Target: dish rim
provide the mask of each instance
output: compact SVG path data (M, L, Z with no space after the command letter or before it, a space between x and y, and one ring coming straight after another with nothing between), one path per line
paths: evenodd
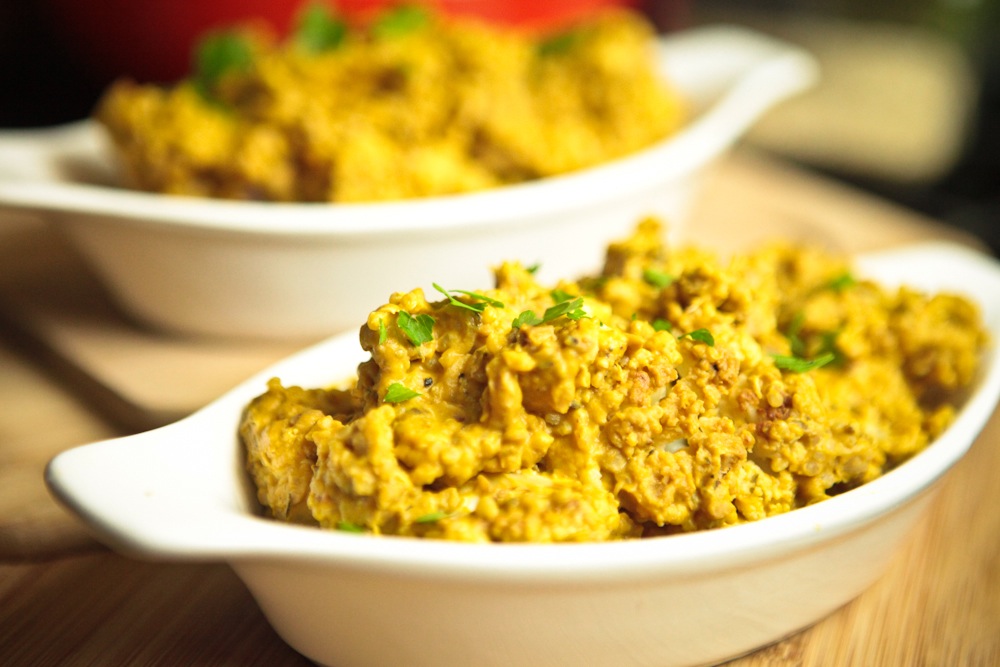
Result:
M157 499L156 491L133 485L134 502L120 505L105 498L102 504L84 496L108 491L83 475L97 463L137 456L197 432L231 433L231 447L239 448L235 431L242 405L261 392L268 378L291 374L289 384L298 384L305 367L342 353L351 370L362 356L354 333L340 334L287 358L258 373L189 417L152 431L77 447L55 456L46 468L45 479L54 495L95 530L101 540L121 550L148 557L175 560L220 560L232 563L267 561L333 566L452 579L578 581L581 577L602 580L660 576L692 576L749 564L816 545L866 527L926 492L965 454L995 410L1000 392L1000 262L977 251L948 242L931 242L858 256L860 269L886 286L902 283L929 290L966 292L978 302L993 344L985 354L979 379L949 428L925 450L872 482L819 503L757 521L714 530L626 541L561 544L475 544L405 537L362 535L287 524L238 508L240 493L253 493L243 470L231 471L233 456L242 461L240 454L220 445L214 451L233 476L228 489L202 489L203 497L216 502L210 509L176 505L178 490ZM187 448L197 448L196 437L187 437ZM920 266L922 276L914 276L908 267Z

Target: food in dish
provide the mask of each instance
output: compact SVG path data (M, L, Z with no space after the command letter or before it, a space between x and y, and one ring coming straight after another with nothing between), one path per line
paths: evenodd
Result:
M398 293L369 316L360 333L361 346L372 356L358 367L358 380L348 388L284 387L277 377L248 405L239 429L260 502L278 519L340 529L469 541L601 541L695 531L757 520L813 504L866 483L920 451L950 423L958 395L974 380L986 337L976 305L960 295L927 295L906 287L890 290L856 277L847 259L814 249L775 245L724 261L699 248L665 249L660 223L647 218L630 238L610 245L601 274L544 287L528 268L513 262L497 267L495 289L472 292L436 284L440 298L431 302L421 289Z
M474 191L571 172L633 153L674 133L684 120L684 104L655 66L653 30L641 15L627 10L609 10L557 34L535 35L406 6L387 11L363 26L345 23L321 5L310 5L292 36L280 41L268 33L248 29L208 35L198 53L198 68L189 79L169 88L120 80L107 91L96 112L116 147L127 183L133 188L163 193L271 201L385 201Z
M897 559L951 475L995 412L1000 388L1000 358L993 344L983 356L980 369L952 424L926 449L875 480L829 499L762 521L659 538L566 544L476 544L434 539L378 538L275 521L263 516L244 468L245 456L236 439L242 411L273 376L304 387L321 387L351 376L366 356L353 332L327 339L262 371L191 416L163 428L78 447L57 455L45 471L52 492L108 545L146 559L192 562L224 562L244 581L279 636L312 661L325 665L593 665L652 664L678 667L719 663L782 639L832 613L872 585ZM930 293L954 291L978 303L992 340L1000 340L1000 262L968 247L932 241L856 256L857 273L887 286L910 285ZM391 641L372 628L393 628Z

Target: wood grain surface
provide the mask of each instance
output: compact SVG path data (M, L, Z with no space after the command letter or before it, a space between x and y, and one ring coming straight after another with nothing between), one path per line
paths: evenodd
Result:
M225 564L166 564L134 560L107 551L89 538L85 529L49 498L41 478L45 463L58 451L89 441L146 428L192 410L290 350L281 345L221 345L169 339L136 327L114 310L93 279L68 248L35 220L0 221L0 312L4 335L0 341L0 592L0 665L308 665L274 634L244 586ZM804 665L1000 665L1000 494L995 479L1000 466L1000 415L995 414L967 456L941 483L930 512L882 578L859 598L812 627L732 663L739 666ZM683 236L726 252L778 236L796 238L851 252L941 238L976 244L951 229L779 162L742 150L714 169ZM193 368L163 371L182 358ZM194 360L215 356L216 365L197 365Z

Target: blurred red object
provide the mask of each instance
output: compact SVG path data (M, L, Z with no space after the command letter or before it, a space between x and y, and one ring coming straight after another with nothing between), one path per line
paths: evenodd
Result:
M193 45L205 31L253 20L268 24L280 34L286 34L297 13L310 0L143 0L102 0L98 2L84 2L80 0L41 0L39 5L55 34L96 78L107 81L123 76L146 82L169 82L184 77L189 71ZM580 18L597 9L612 6L638 6L641 0L425 0L421 2L440 11L535 29L551 29ZM345 15L362 18L384 7L401 4L398 0L340 0L329 3Z

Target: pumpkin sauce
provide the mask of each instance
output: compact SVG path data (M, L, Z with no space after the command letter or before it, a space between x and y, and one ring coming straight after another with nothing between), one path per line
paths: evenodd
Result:
M601 274L542 286L527 267L510 262L495 269L495 288L472 293L441 285L434 301L419 289L395 294L360 327L360 343L370 354L349 389L285 387L277 378L247 407L239 430L260 501L273 518L335 529L480 542L602 541L708 529L761 519L815 503L873 480L927 446L951 421L960 392L974 379L986 337L976 306L960 296L883 288L855 274L848 260L816 249L775 245L723 260L700 248L666 249L658 221L642 220L632 237L610 245Z
M686 119L686 105L660 72L654 53L655 29L640 13L624 10L607 11L554 34L530 33L404 6L385 12L367 24L350 24L314 5L308 17L287 39L250 27L205 35L191 77L172 85L141 84L125 79L115 82L101 98L93 116L108 131L128 187L155 192L242 200L322 202L384 201L470 192L567 173L633 153L675 133Z

